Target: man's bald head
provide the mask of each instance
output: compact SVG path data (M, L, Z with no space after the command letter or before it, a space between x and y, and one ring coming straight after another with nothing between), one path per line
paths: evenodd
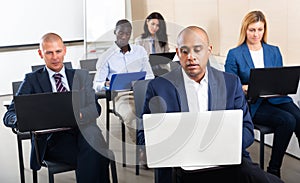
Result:
M179 34L177 38L177 44L179 48L182 43L182 40L184 36L188 36L189 35L195 37L197 37L204 40L202 41L208 44L206 45L209 45L209 40L207 32L202 28L197 26L189 26L185 28L179 33Z
M43 43L48 42L63 42L62 38L57 34L55 33L48 33L44 35L43 36L40 41L40 49L42 49Z

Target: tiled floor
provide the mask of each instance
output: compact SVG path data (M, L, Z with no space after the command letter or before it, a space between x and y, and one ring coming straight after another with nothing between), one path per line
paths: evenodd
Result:
M140 176L135 176L135 147L132 142L127 144L127 163L128 163L127 167L122 167L121 161L122 161L120 138L120 132L121 126L118 122L117 118L111 115L112 122L111 127L111 133L112 135L110 139L111 143L110 147L114 152L116 156L118 179L120 183L134 183L140 182L147 183L154 182L153 170L146 170L140 169ZM16 137L9 128L6 128L1 121L0 126L0 148L1 152L0 161L0 183L15 183L20 182L18 163ZM287 183L299 183L300 177L300 160L294 158L286 154L282 168L282 178ZM29 160L30 144L28 140L23 142L24 151L23 149L24 158L26 182L32 182L31 172L29 168ZM74 170L73 172L64 173L55 175L55 183L71 183L75 182ZM253 160L258 163L258 157L259 147L257 141L249 149ZM46 169L44 168L38 172L39 183L44 183L48 182L47 178L48 178ZM98 119L98 123L101 128L105 128L105 109L103 108L102 116ZM270 154L270 148L268 146L265 151L266 165ZM1 105L4 100L10 100L12 96L2 96L0 99ZM1 120L5 110L5 108L0 106L0 110Z

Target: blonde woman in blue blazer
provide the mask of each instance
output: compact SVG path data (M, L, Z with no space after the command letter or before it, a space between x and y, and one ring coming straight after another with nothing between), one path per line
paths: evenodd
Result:
M278 47L267 44L267 23L264 14L260 11L251 11L243 19L238 45L236 48L229 50L226 60L225 67L225 71L231 73L238 75L242 83L243 92L247 93L249 77L251 68L276 67L282 67L283 65L281 53ZM254 123L266 125L275 129L273 143L271 158L267 170L268 172L280 177L280 170L285 152L294 131L299 141L300 135L300 110L293 102L291 98L287 96L281 96L283 97L269 98L260 98L254 103L250 105L251 114Z

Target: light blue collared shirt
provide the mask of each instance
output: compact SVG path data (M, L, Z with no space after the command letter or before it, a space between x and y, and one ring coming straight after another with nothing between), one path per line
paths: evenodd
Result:
M107 77L110 81L112 75L118 73L138 72L142 71L146 71L146 75L145 79L153 79L154 77L149 61L149 58L146 51L142 46L130 44L131 49L124 54L120 51L121 49L115 44L105 52L104 52L98 60L96 65L97 71L94 78L94 86L93 86L96 91L100 91L104 88L104 84Z

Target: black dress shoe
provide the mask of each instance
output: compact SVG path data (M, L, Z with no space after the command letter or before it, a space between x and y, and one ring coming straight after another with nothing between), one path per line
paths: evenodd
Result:
M268 167L267 170L267 172L272 174L280 178L281 178L281 176L280 169L275 169Z

